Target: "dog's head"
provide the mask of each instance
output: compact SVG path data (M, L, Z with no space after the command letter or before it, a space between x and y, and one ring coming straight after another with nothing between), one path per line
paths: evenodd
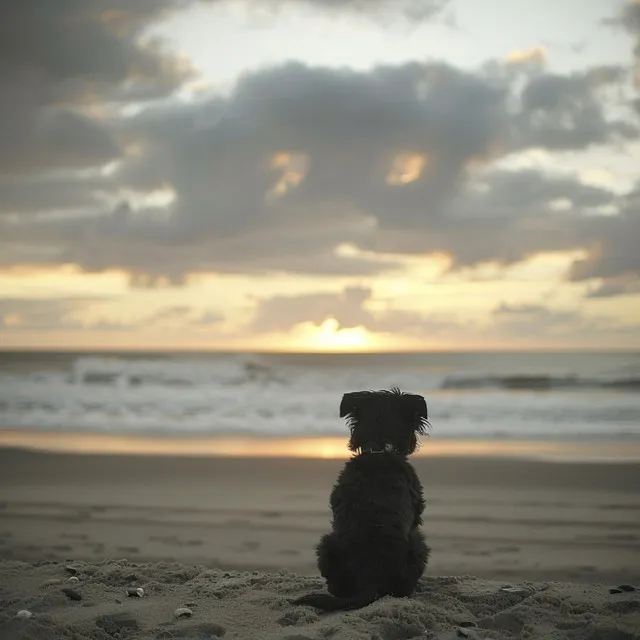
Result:
M425 434L429 425L427 407L424 397L414 394L406 393L394 388L390 390L352 392L344 394L340 407L340 417L346 417L351 433L348 445L351 451L365 449L380 450L390 445L397 451L405 455L409 455L414 452L417 446L417 436Z

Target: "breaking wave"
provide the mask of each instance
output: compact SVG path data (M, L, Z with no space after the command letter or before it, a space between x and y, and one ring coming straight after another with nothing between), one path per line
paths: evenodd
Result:
M78 356L67 354L56 359L32 356L0 360L0 429L83 431L125 434L302 436L345 435L345 423L337 417L340 398L345 391L397 387L426 395L433 435L444 438L640 438L640 361L627 359L610 361L605 370L597 356L578 363L561 361L562 368L575 368L585 373L581 377L549 367L544 375L535 373L529 356L516 357L467 355L447 356L413 356L392 355L369 357L213 354Z
M557 377L546 375L508 375L500 376L456 377L447 378L441 383L440 389L470 390L493 389L539 391L568 390L578 390L607 389L619 391L640 392L640 377L634 377L607 379L583 378L577 376Z

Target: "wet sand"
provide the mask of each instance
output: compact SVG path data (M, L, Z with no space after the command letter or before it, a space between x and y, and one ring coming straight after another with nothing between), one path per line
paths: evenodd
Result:
M274 570L285 568L308 576L315 573L314 545L329 525L328 495L343 460L85 455L39 453L6 449L0 451L0 558L32 561L78 559L94 562L107 558L126 558L133 561L173 560L212 567ZM429 572L433 575L473 575L495 579L558 579L585 582L632 582L640 579L640 464L602 463L568 463L490 458L421 457L412 461L424 484L427 503L424 528L433 552Z

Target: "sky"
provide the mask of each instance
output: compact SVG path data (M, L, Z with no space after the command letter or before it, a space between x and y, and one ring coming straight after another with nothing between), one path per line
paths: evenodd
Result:
M640 1L616 0L292 0L8 0L0 30L0 348L201 349L316 351L516 349L639 349L640 340Z

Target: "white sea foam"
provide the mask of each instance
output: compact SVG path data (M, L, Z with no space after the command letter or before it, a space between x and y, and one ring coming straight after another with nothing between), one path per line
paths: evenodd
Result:
M607 372L590 371L588 376L578 377L564 366L541 372L522 367L505 367L502 361L491 371L464 362L421 364L389 355L388 360L328 359L239 356L144 358L120 357L76 357L49 367L37 362L19 366L14 362L0 368L0 428L96 431L137 434L164 433L175 435L255 434L269 436L306 435L345 435L345 425L336 415L340 397L344 391L395 386L426 395L434 433L440 437L515 438L640 437L640 396L636 382L637 366L627 361Z

